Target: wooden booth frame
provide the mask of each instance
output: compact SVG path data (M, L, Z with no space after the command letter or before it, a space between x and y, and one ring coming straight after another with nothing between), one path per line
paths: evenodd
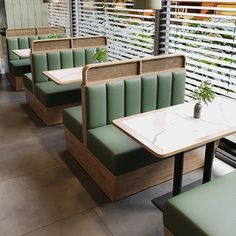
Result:
M185 68L185 57L181 55L163 55L161 56L151 57L143 59L139 59L102 63L85 66L83 70L82 95L83 136L83 144L65 127L65 137L67 149L83 168L103 191L107 195L110 200L114 201L125 197L151 187L173 178L174 158L167 158L159 162L118 176L114 176L95 156L87 147L87 135L86 112L85 106L86 102L85 90L87 85L94 83L102 83L106 81L117 80L123 80L127 78L131 79L139 76L161 72L176 71L176 70ZM184 173L186 173L199 168L203 166L203 155L205 148L200 148L186 153L186 156L184 166Z

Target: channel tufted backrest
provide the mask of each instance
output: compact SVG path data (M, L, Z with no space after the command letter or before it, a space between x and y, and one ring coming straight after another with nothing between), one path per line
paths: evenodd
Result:
M90 129L111 124L113 120L119 118L166 107L173 105L179 104L184 102L185 90L185 80L186 76L185 69L179 69L172 72L164 72L155 74L139 76L130 79L110 81L102 83L96 83L86 86L86 93L85 91L86 99L87 129Z
M30 46L33 40L37 40L48 39L48 37L47 35L44 35L40 36L34 36L16 37L12 37L5 39L7 40L8 56L9 60L15 60L19 59L19 57L15 55L16 54L11 51L13 50L22 49L26 49L30 48ZM63 35L59 36L57 37L63 37Z
M106 47L100 47L98 48L84 48L68 50L49 51L47 52L33 53L32 56L32 69L34 77L34 81L35 83L48 81L48 78L42 74L44 71L62 69L83 66L89 64L96 63L96 60L94 54L96 52L103 49L106 49ZM107 61L107 58L104 60Z

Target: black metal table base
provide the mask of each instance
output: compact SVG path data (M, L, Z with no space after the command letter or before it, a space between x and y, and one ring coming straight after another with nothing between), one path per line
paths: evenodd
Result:
M166 201L173 197L173 192L171 192L173 191L169 192L163 195L152 200L152 203L158 208L162 211L163 211L164 205ZM189 190L202 184L202 179L198 180L182 187L182 192L188 191Z
M152 200L152 203L157 206L160 210L163 210L164 204L165 202L173 196L175 196L181 193L197 186L203 183L203 184L210 181L211 179L212 166L215 152L216 144L215 140L214 142L207 143L206 146L205 159L204 164L203 179L190 184L182 188L183 167L184 165L184 152L175 155L174 173L173 186L173 191L162 196Z

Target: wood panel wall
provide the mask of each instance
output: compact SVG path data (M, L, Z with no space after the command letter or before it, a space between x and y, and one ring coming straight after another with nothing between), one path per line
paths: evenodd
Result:
M41 2L44 2L41 0L5 0L6 13L7 17L7 24L8 28L21 28L34 27L47 26L48 24L47 4Z

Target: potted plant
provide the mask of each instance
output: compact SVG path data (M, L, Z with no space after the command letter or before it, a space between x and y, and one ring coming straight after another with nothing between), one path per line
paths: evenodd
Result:
M197 88L193 93L193 98L198 101L197 102L194 108L194 118L200 118L201 111L202 105L201 106L202 101L207 105L213 101L215 97L215 94L213 90L213 86L210 81L203 81Z
M59 38L59 35L57 34L52 34L48 36L48 39L55 39Z
M96 62L105 62L107 57L107 51L104 47L103 49L98 49L98 50L94 52L94 57L96 60Z

